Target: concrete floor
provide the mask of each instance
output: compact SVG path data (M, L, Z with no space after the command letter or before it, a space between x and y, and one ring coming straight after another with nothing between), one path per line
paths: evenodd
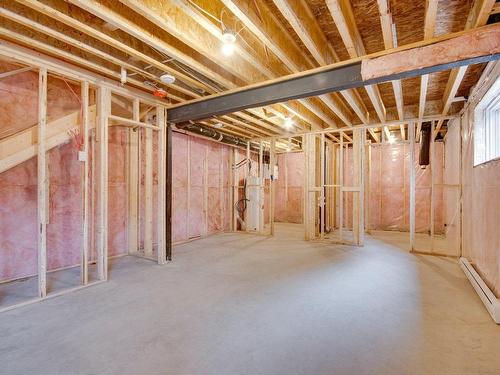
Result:
M175 247L174 263L161 267L141 258L125 257L112 262L110 282L0 314L0 374L172 374L176 375L243 374L500 374L500 327L494 324L454 259L411 255L394 246L368 236L365 248L337 246L302 241L302 228L291 225L278 225L275 239L243 234L225 234Z

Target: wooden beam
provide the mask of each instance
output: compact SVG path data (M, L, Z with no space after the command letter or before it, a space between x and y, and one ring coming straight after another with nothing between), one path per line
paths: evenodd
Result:
M90 36L127 54L143 61L151 66L174 75L179 79L190 85L209 93L215 93L214 89L194 79L189 76L179 72L141 52L120 41L119 41L81 21L62 12L53 7L35 0L17 0L17 1L50 17ZM200 95L192 91L186 89L176 83L169 86L191 97L200 97ZM120 66L128 64L126 61L122 63L112 56L109 58L106 56L101 56L107 60L114 59ZM169 98L179 99L169 93ZM148 77L154 81L158 82L157 78ZM72 41L76 45L82 43L77 41ZM254 58L252 62L260 61ZM118 73L113 73L118 78ZM135 71L139 70L136 66ZM71 13L73 17L75 12ZM219 30L218 34L222 35ZM144 72L141 69L141 74Z
M37 155L38 130L38 126L36 125L27 129L0 140L0 173L1 173ZM58 146L70 140L70 132L78 130L80 113L79 110L75 112L53 121L47 124L46 129L46 133L45 147L46 151ZM95 105L89 108L90 129L94 127L95 121Z
M102 19L112 25L122 30L138 39L144 43L184 64L205 76L210 78L219 83L227 87L234 87L235 85L230 79L211 69L179 49L169 44L142 27L133 23L113 10L106 6L95 0L67 0L71 3Z
M8 9L0 8L0 15L8 19L48 36L60 41L112 63L121 68L125 68L133 72L139 73L142 76L154 82L160 86L166 87L160 79L155 75L130 63L101 50L55 30L9 10ZM187 95L193 96L192 92L174 83L171 87ZM113 75L117 77L118 73L116 71ZM140 81L134 81L132 82L136 82L141 85Z
M37 189L38 193L37 206L37 225L38 237L37 241L38 273L38 296L43 299L47 294L47 282L46 278L47 270L47 247L46 243L47 235L48 201L48 184L49 178L47 169L46 150L45 144L46 140L47 112L47 69L42 67L39 71L38 92L38 138L37 161Z
M495 42L500 36L500 25L495 24L463 33L450 34L442 37L354 59L260 83L172 106L169 110L169 118L172 123L200 119L254 107L259 107L278 102L318 95L327 92L339 91L348 88L359 87L372 84L444 70L454 67L499 59L500 46Z
M2 79L13 76L14 75L29 71L34 69L31 67L24 67L22 68L16 69L11 71L0 73L0 79Z
M92 27L76 18L74 12L70 15L64 13L51 6L36 0L15 0L18 2L60 22L92 37L102 42L152 66L163 71L171 74L188 85L195 87L210 93L216 92L214 90L202 82L193 78L189 75L174 69L162 63L148 55L137 50L124 43L113 38L107 34Z
M485 25L496 1L497 0L476 0L473 5L468 15L465 27L465 30L473 29ZM453 69L450 74L443 97L443 108L442 115L444 116L447 114L453 100L461 84L467 70L467 66L463 66L458 68ZM437 124L436 129L432 136L433 141L443 125L444 119L440 119Z
M37 67L44 66L51 70L68 78L80 81L87 81L91 83L105 86L120 94L129 98L138 97L150 103L159 103L160 101L143 91L138 90L130 86L124 87L118 82L112 80L106 77L114 77L119 80L120 73L107 68L50 45L33 39L0 26L0 31L4 35L16 41L30 46L43 51L43 53L37 52L22 46L4 40L0 40L0 55L23 61L29 61L31 65ZM128 82L151 92L152 88L144 85L143 83L133 79L129 79ZM61 58L73 62L71 64L59 59ZM45 54L55 55L60 58L57 59ZM94 73L94 71L99 73L100 75ZM81 68L82 65L85 69Z

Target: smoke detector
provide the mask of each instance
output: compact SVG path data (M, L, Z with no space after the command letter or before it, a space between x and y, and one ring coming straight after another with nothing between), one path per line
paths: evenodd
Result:
M163 83L167 84L171 84L174 83L176 79L173 75L167 73L160 75L160 79Z

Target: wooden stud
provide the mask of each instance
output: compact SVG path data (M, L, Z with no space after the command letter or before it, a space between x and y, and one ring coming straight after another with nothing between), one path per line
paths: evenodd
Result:
M144 255L148 258L152 256L153 250L153 130L149 128L144 129L145 135L145 154L144 177L144 192L145 196L144 217Z
M276 183L274 173L275 166L276 160L276 142L273 138L270 145L270 168L272 179L271 177L270 190L270 235L274 236L275 232L274 216L275 210L275 191Z
M430 157L430 164L429 164L431 175L431 186L430 209L430 227L431 247L430 252L433 252L434 239L435 215L435 143L432 135L434 132L435 126L434 121L431 125L431 130L430 151L429 149Z
M172 126L166 124L166 162L165 169L166 173L165 180L166 209L165 216L166 224L165 228L166 250L166 260L171 262L172 258ZM166 112L165 118L167 121L168 112Z
M320 139L320 164L319 162L320 170L320 185L321 189L320 194L320 207L321 213L320 234L320 238L324 240L325 218L326 218L325 211L326 206L325 201L326 200L325 193L325 135L326 134L322 133Z
M344 191L343 193L344 185L344 151L343 132L341 132L340 137L339 160L339 183L340 187L339 192L339 232L340 242L344 241L343 240L343 236L344 214Z
M108 250L107 240L108 236L107 232L108 228L108 178L108 117L110 113L111 97L110 91L107 87L99 86L97 93L97 105L98 123L97 128L98 158L97 195L97 253L97 260L98 276L99 280L107 280L108 262L107 254Z
M85 286L88 282L88 264L89 260L88 255L88 249L89 241L88 237L89 231L89 180L88 176L89 168L88 160L89 156L89 85L87 81L83 81L81 85L82 126L83 152L85 156L83 163L81 182L83 195L82 208L82 229L83 233L81 259L81 284Z
M157 234L158 237L157 242L157 260L158 264L164 264L166 261L166 243L167 241L165 228L166 222L166 172L166 125L167 127L166 118L166 109L162 106L156 106L156 124L160 129L158 133L158 149L157 156L158 172L157 203L158 207Z
M409 142L409 183L409 230L410 252L415 250L415 200L416 196L415 187L416 182L415 181L415 123L412 122L408 124Z
M140 129L132 128L128 130L129 134L128 162L128 198L129 196L128 207L129 212L128 219L128 243L129 247L128 252L130 254L134 254L138 252L139 246L139 191L138 187L139 183L139 164L140 160L139 147L139 135ZM133 99L133 118L135 121L139 121L140 111L140 106L139 99Z
M43 299L47 294L47 284L46 280L47 268L46 230L48 205L47 196L47 185L48 181L47 168L46 151L45 147L46 137L47 111L47 81L48 77L46 68L40 68L39 72L38 95L38 141L37 164L37 183L38 199L37 203L38 209L38 240L37 244L38 256L38 296Z

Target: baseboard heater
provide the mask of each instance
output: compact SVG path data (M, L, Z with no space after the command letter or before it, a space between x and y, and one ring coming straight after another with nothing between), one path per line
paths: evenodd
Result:
M460 265L465 274L476 291L482 301L495 322L500 325L500 299L496 298L494 294L484 282L480 276L471 264L466 258L462 257L459 260Z

